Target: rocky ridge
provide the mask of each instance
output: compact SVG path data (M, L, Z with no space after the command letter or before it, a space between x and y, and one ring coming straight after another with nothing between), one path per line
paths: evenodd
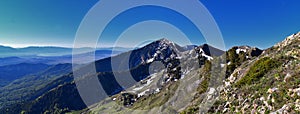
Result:
M232 74L224 81L224 87L221 91L219 99L211 109L210 112L213 113L272 113L300 113L300 103L300 85L299 81L300 75L300 61L299 57L300 51L300 32L287 37L285 40L266 50L258 57L254 59L243 62L243 64L236 68ZM260 74L253 78L254 73L260 73L259 71L265 72ZM251 83L244 83L248 81L249 79Z

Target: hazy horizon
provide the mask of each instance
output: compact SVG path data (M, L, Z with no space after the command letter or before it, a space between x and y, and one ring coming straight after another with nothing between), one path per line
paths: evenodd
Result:
M0 44L2 44L13 47L24 47L32 45L43 46L47 46L72 47L77 30L86 13L99 1L97 0L91 0L89 1L79 0L71 2L65 1L57 1L57 0L45 2L35 0L30 1L0 1L1 12L0 25ZM208 1L204 0L200 0L210 12L221 30L224 40L226 48L227 49L233 46L246 45L257 47L264 49L272 46L278 42L282 41L287 36L300 31L299 27L300 25L300 15L296 15L300 8L296 6L300 1L294 0L287 1L283 0L272 1L272 5L267 1L254 0L250 1L241 1L235 0L230 2L226 1L219 1L217 2L213 0ZM137 39L146 40L159 37L164 37L182 39L190 39L192 44L200 45L204 43L205 39L201 35L193 31L190 25L186 24L180 28L190 31L191 37L186 37L180 36L180 31L172 26L165 24L154 22L150 22L148 23L139 23L141 26L138 25L129 29L123 34L126 40L119 44L124 44L122 47L134 46ZM107 38L101 40L101 43L106 44L99 47L112 47L115 42L114 38L109 38L112 33L111 32L116 32L119 28L115 26L114 31L109 32L106 34ZM131 23L131 18L138 14L138 13L131 14L124 11L124 22ZM156 11L144 9L141 9L142 13L146 13L148 17L155 15L150 12L156 12ZM185 19L177 16L172 20L176 23L181 23L185 21ZM168 13L172 14L172 12L166 11L162 13ZM85 47L91 45L85 43ZM142 30L141 28L142 24L144 28ZM110 27L113 28L115 24ZM167 18L162 20L167 20ZM139 32L141 30L144 32Z

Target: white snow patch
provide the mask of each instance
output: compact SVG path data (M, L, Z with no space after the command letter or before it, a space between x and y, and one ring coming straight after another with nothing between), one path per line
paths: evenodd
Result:
M157 52L155 53L153 58L154 58L158 55Z
M149 85L153 82L152 78L148 80L147 79L147 84L145 85Z
M236 52L238 54L242 51L246 53L248 51L245 49L237 49Z
M178 57L180 56L174 58L178 59L182 59L182 57Z
M152 59L148 59L147 62L148 63L150 63L154 61L154 58L150 58Z
M136 88L132 89L135 91L142 90L140 89L144 88L144 86L141 86Z
M194 50L189 51L189 55L190 55L194 52L193 51Z
M150 89L148 89L138 94L138 97L140 97L144 96L146 92L150 91Z
M207 55L203 53L202 56L206 57L208 60L213 60L213 58L212 57Z
M160 91L160 89L158 88L154 91L157 93L161 92Z

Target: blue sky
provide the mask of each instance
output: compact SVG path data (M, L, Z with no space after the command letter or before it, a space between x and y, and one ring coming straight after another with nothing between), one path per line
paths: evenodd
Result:
M20 47L34 45L45 45L69 47L72 45L77 29L81 21L89 10L99 0L25 0L0 0L0 45L7 45L16 47ZM245 45L256 46L262 48L267 48L282 40L288 35L300 31L300 13L299 0L214 0L200 0L210 12L215 19L222 33L227 48L237 45ZM148 40L166 37L178 43L186 42L177 37L185 37L181 34L175 32L179 31L170 26L170 25L153 21L152 22L142 23L143 25L128 29L128 33L124 33L122 36L120 45L126 46L124 47L133 46L132 42L138 39ZM191 39L192 43L199 45L206 41L203 39L195 39L202 36L195 33L193 27L179 15L174 14L170 11L159 11L163 13L157 13L160 9L152 9L142 8L135 12L140 12L140 15L145 14L145 18L157 15L172 15L174 24L179 23L181 28L185 28L186 35ZM124 26L127 24L134 23L132 20L133 14L126 12L118 17L122 17ZM107 37L115 37L114 34L106 34L107 39L102 43L107 44L104 46L111 46L115 40L115 39ZM112 22L111 26L107 33L113 33L116 29L125 30ZM159 19L164 19L164 17L160 17Z

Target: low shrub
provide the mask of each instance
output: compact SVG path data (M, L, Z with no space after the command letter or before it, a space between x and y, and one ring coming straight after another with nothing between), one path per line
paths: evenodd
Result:
M275 60L268 57L264 57L266 58L263 58L255 62L250 69L246 75L235 84L235 86L240 87L244 85L247 85L252 84L256 81L257 81L267 73L271 70L280 66L280 62Z

